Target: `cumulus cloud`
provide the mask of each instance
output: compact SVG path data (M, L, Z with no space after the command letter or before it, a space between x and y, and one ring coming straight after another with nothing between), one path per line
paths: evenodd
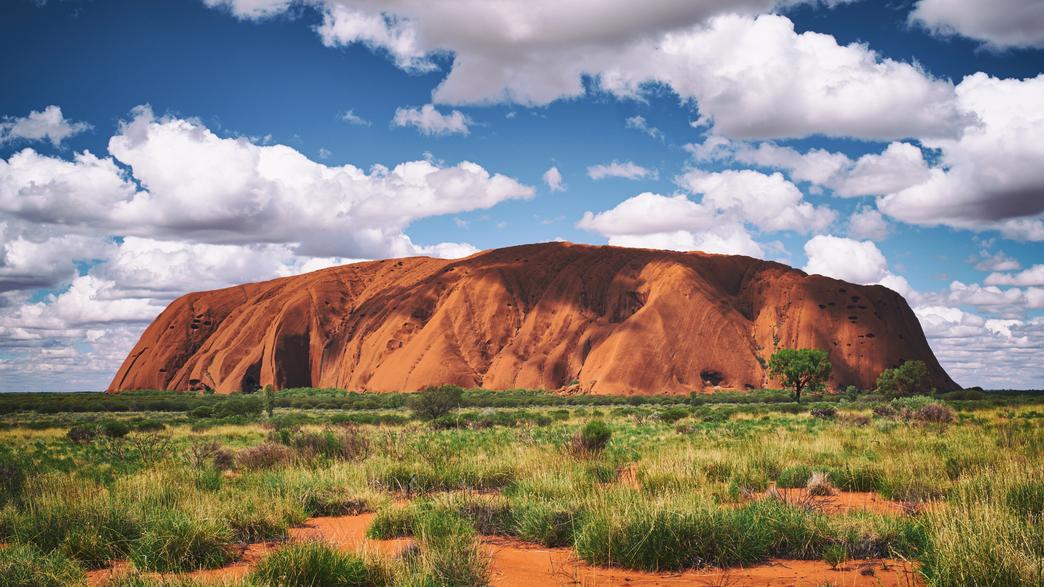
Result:
M424 135L469 134L470 119L458 110L454 110L449 114L442 114L431 104L427 104L419 108L397 108L392 123L398 127L414 126Z
M862 44L840 45L833 36L811 32L797 33L789 18L762 13L802 3L788 0L739 0L732 2L654 0L640 4L625 1L560 3L547 0L506 2L399 0L377 3L367 0L320 0L323 23L316 29L326 46L361 44L386 53L406 70L433 70L432 55L452 55L452 67L433 94L434 102L446 104L476 104L507 101L533 106L582 95L586 75L604 90L620 96L638 97L647 83L665 84L682 98L698 101L702 124L710 124L719 133L738 138L793 137L820 134L878 139L899 139L911 136L951 136L963 126L960 114L953 107L953 84L933 78L915 65L880 57ZM270 4L243 1L242 17L267 13ZM236 11L236 0L225 0L219 3Z
M1044 143L1038 139L1044 132L1044 112L1039 105L1044 102L1044 75L1024 80L994 78L981 72L967 77L957 86L958 106L964 112L974 115L978 122L967 126L958 138L923 140L926 146L940 150L940 165L932 168L924 181L889 194L879 201L878 208L883 212L906 223L977 229L998 229L1006 236L1028 240L1044 240L1041 216L1044 211L1044 167L1038 163L1044 159Z
M563 183L563 179L560 172L556 166L552 166L543 174L542 179L548 187L551 192L560 192L566 190L566 185Z
M228 11L239 18L256 20L273 16L285 12L296 0L202 0L206 5L212 8L220 8Z
M889 230L888 223L878 211L867 207L860 207L849 217L848 228L848 234L851 238L859 240L869 239L870 240L882 240L887 238Z
M751 170L730 170L712 173L693 169L678 178L678 184L692 193L703 194L702 203L720 213L733 216L764 231L784 231L807 232L825 230L836 218L836 214L827 207L816 207L805 201L799 189L777 172L770 175Z
M0 163L0 211L27 221L77 227L91 226L116 234L221 244L290 243L300 255L366 258L407 255L422 252L403 232L410 223L421 218L491 207L503 200L532 197L534 189L468 161L446 168L427 160L402 163L392 168L376 165L367 172L351 165L328 166L312 161L286 145L258 146L244 139L221 138L196 122L174 118L155 118L149 108L140 108L108 143L113 159L127 166L144 189L138 189L111 158L101 159L85 151L70 161L44 156L27 149Z
M643 167L630 161L620 162L614 160L611 163L594 165L587 168L587 174L591 179L596 180L612 177L628 179L656 179L658 175L657 171Z
M983 271L991 271L995 272L1020 270L1022 266L1019 261L1011 257L1002 251L991 253L987 248L980 251L978 257L974 256L969 259L976 269Z
M834 221L836 214L827 208L816 207L803 200L800 190L777 173L770 175L748 170L711 173L692 169L677 180L679 186L702 197L698 203L682 193L670 196L646 192L623 201L613 208L599 213L586 212L576 226L582 229L600 233L613 245L738 254L764 257L766 252L747 230L748 225L764 232L785 231L806 232L823 229Z
M49 105L41 111L31 111L26 117L5 117L0 120L0 144L21 140L28 141L39 141L48 140L53 146L58 146L66 139L91 128L89 124L82 122L73 122L65 119L60 107L55 105Z
M976 0L920 0L908 17L911 21L938 35L959 35L980 41L993 48L1001 49L1015 47L1044 47L1044 4L1036 0L994 0L987 2Z
M817 235L805 243L804 248L808 261L803 270L811 274L818 274L858 284L879 284L890 288L906 297L912 297L915 293L904 278L891 272L884 255L872 241L862 241L829 235Z
M1020 319L990 319L975 313L944 305L928 305L914 308L934 353L953 378L963 386L979 385L988 388L1037 388L1044 375L1044 366L1039 359L1040 348L1044 348L1044 318Z
M769 142L754 144L711 135L702 144L686 146L697 161L733 161L759 167L784 170L793 180L831 189L836 196L849 197L887 194L926 181L930 176L930 170L919 147L909 143L892 142L879 154L866 154L854 160L842 153L815 148L803 152Z
M1007 273L995 272L988 275L984 282L988 285L1034 286L1044 286L1044 264L1036 264L1029 268L1017 273ZM1017 264L1011 267L1017 269ZM1004 269L998 269L999 272Z

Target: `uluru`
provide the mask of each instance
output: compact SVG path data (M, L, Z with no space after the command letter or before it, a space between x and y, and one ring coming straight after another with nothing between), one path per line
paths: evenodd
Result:
M354 263L286 278L185 295L172 302L148 327L114 377L108 391L144 389L250 391L269 384L277 387L333 387L359 391L413 391L441 383L493 389L559 389L598 394L675 394L723 389L740 390L772 386L766 360L778 348L819 348L827 350L834 370L828 386L871 388L881 371L913 359L926 363L932 386L943 391L958 388L936 359L912 310L900 294L880 285L856 285L750 257L551 242L489 250L456 260L416 257Z

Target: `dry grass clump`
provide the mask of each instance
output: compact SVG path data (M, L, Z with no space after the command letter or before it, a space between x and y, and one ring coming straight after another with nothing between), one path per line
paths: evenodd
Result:
M260 445L240 450L236 455L236 463L243 468L249 470L267 469L290 464L294 457L294 452L284 445L272 442L266 442Z
M806 485L806 489L809 495L818 497L835 495L837 491L830 479L827 473L817 471L812 473Z

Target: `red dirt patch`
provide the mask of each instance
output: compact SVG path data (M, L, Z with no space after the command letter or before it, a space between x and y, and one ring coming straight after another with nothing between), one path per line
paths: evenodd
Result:
M365 513L360 515L329 517L319 517L309 519L304 527L290 529L291 539L296 541L311 540L322 540L335 545L344 550L358 550L364 546L372 548L385 555L393 556L398 554L415 542L412 538L401 538L386 540L375 540L366 538L366 533L376 515L372 513Z
M657 573L593 567L577 559L569 548L548 548L501 537L483 537L483 543L492 560L491 585L495 587L530 587L549 585L647 586L656 585L759 585L779 587L829 584L847 587L881 587L923 585L910 564L898 560L882 559L851 561L834 571L824 561L776 560L748 568L716 569L670 573Z
M826 496L811 496L805 488L772 488L765 495L767 499L774 492L787 503L795 505L807 505L829 514L842 514L858 510L864 510L874 513L896 515L902 515L908 512L902 503L890 500L873 492L838 491L834 495Z

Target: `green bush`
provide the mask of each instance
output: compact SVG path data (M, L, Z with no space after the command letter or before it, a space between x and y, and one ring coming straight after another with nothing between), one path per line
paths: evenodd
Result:
M0 549L0 587L64 587L70 585L84 584L87 580L83 569L72 561L57 552L44 552L31 545L13 544Z
M99 432L98 427L92 424L81 424L69 428L66 435L69 440L78 444L87 444L93 441L97 437Z
M884 370L879 376L874 391L887 397L899 397L928 392L930 387L929 373L925 362L918 360L909 360L894 368Z
M784 468L777 480L777 486L783 488L798 488L805 487L812 473L812 469L806 465L795 465Z
M429 421L445 416L462 405L463 388L453 385L443 385L438 387L430 387L411 397L408 402L408 407L418 419Z
M571 448L574 453L580 455L597 455L606 447L611 438L612 433L607 424L600 420L592 420L574 435L571 442Z
M121 438L132 432L130 427L126 422L116 420L105 421L101 426L101 430L104 435L110 438Z
M369 564L357 555L341 551L335 547L321 542L302 542L288 545L267 556L258 562L248 577L251 584L274 587L372 587L388 584L389 579L387 572L379 567Z

